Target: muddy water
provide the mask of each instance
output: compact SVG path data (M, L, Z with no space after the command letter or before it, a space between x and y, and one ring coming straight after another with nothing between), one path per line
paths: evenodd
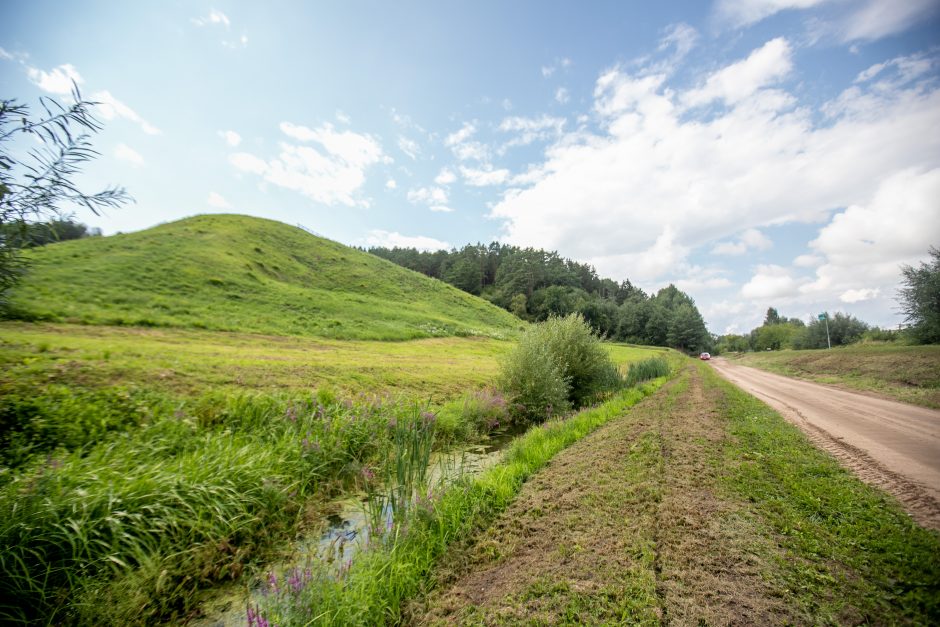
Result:
M329 504L326 509L331 512L326 517L320 531L300 537L288 550L288 558L271 566L268 570L280 573L296 567L305 568L311 561L331 563L338 568L353 561L356 555L369 542L369 528L364 494L351 498L339 499ZM499 463L507 446L518 433L509 432L492 436L488 442L458 450L432 454L428 474L428 485L449 484L462 477L474 476ZM226 627L247 624L247 599L251 597L253 606L261 594L263 584L255 584L251 587L231 585L220 590L218 595L202 607L206 617L188 623L198 627ZM393 512L387 511L386 516L390 520Z

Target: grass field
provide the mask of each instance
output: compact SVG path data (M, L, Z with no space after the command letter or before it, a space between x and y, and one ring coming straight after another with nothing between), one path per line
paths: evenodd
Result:
M858 344L826 350L788 350L726 355L742 364L789 376L827 384L832 384L875 394L903 402L940 409L940 345L908 346L889 344Z
M353 339L395 340L458 335L515 336L522 323L508 312L445 284L370 255L282 223L245 216L206 214L134 233L56 243L29 252L30 271L11 297L15 313L23 319L111 325L196 328L237 332Z
M310 507L356 486L361 469L382 462L393 445L388 425L405 424L424 409L449 409L451 431L441 439L478 437L480 430L453 424L467 417L466 394L491 385L511 341L480 337L446 337L392 342L339 340L184 329L9 322L0 324L0 569L9 584L0 596L0 614L7 622L32 621L108 624L184 619L216 582L235 579L268 560L271 551L313 521ZM606 345L621 368L656 351L621 345Z

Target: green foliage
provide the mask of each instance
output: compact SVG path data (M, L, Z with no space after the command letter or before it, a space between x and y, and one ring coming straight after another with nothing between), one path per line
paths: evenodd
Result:
M129 234L64 242L27 251L33 267L28 277L12 295L12 303L19 318L116 325L189 328L354 339L399 340L424 337L465 335L512 336L519 325L518 319L480 299L367 254L281 223L247 216L215 215L199 216Z
M642 382L651 380L661 377L668 376L671 370L668 361L662 357L654 357L635 362L630 364L627 376L625 382L627 386L632 387Z
M825 321L815 319L793 338L791 347L798 349L818 349L827 348L827 323L829 340L832 346L843 346L855 343L860 340L869 328L867 324L848 314L837 312Z
M757 351L786 349L793 348L795 340L803 333L800 328L790 323L776 323L759 327L752 332L752 348ZM825 335L822 340L825 342Z
M931 247L929 253L930 259L916 267L904 265L901 269L903 277L902 286L898 293L898 298L902 311L906 317L906 322L910 324L909 334L917 343L924 344L940 343L940 248Z
M506 359L501 376L501 386L508 394L511 402L519 406L520 413L528 422L536 422L566 411L572 407L581 407L622 384L619 372L600 342L580 314L573 314L563 318L553 317L529 329L523 336L518 346Z
M295 572L274 579L276 588L269 587L259 610L261 616L271 624L290 625L362 625L395 624L401 622L404 603L429 585L433 568L453 543L465 541L489 523L512 502L527 478L544 466L555 454L615 418L660 387L664 379L625 391L601 406L583 411L565 420L533 428L513 443L502 463L470 481L458 483L428 500L425 507L415 508L412 516L389 532L384 542L371 544L348 569L338 574L316 564L309 576L304 575L297 586L286 585Z
M53 623L122 624L180 619L193 609L200 588L233 577L277 543L295 532L304 501L316 493L329 495L357 476L364 465L380 463L398 445L393 425L413 419L413 406L367 401L322 406L311 397L240 395L205 399L190 412L162 417L84 452L61 452L31 464L0 488L0 577L5 582L0 593L0 620L6 624L27 620Z
M9 292L18 282L27 264L20 251L37 231L30 223L61 218L64 207L81 206L97 214L100 209L119 206L130 199L122 188L109 188L94 194L86 194L77 187L74 180L80 173L82 165L98 155L91 147L90 136L102 129L93 113L94 102L83 100L77 86L73 85L72 104L67 106L45 96L39 100L44 113L37 117L31 117L29 107L12 100L0 100L0 312L7 314ZM19 136L29 136L26 145L33 147L20 153L13 149Z
M556 252L503 245L495 242L489 245L469 245L459 250L427 252L410 249L370 248L369 252L403 266L443 280L473 294L478 294L523 319L537 321L579 313L596 333L608 339L648 345L670 346L689 352L697 352L710 346L711 340L699 311L690 297L671 285L650 296L627 281L619 283L607 278L600 278L592 266L560 257Z

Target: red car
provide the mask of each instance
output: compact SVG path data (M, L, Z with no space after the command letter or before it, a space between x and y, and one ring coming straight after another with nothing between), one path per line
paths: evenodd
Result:
M702 360L709 360L711 359L711 355L707 352L702 352L699 357Z

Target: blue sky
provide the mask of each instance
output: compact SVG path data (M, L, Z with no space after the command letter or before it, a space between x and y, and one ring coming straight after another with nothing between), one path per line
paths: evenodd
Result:
M805 319L822 310L846 311L874 324L895 325L899 264L917 264L940 238L940 0L721 0L671 3L479 2L466 3L6 2L0 29L0 95L35 105L41 95L65 98L72 79L98 106L105 129L93 140L101 154L80 179L89 192L112 182L126 187L137 203L97 216L78 213L80 219L109 233L135 230L199 213L236 211L301 225L346 244L445 247L495 240L550 249L595 265L602 276L630 280L650 291L673 282L694 297L713 332L746 331L759 323L768 306Z

